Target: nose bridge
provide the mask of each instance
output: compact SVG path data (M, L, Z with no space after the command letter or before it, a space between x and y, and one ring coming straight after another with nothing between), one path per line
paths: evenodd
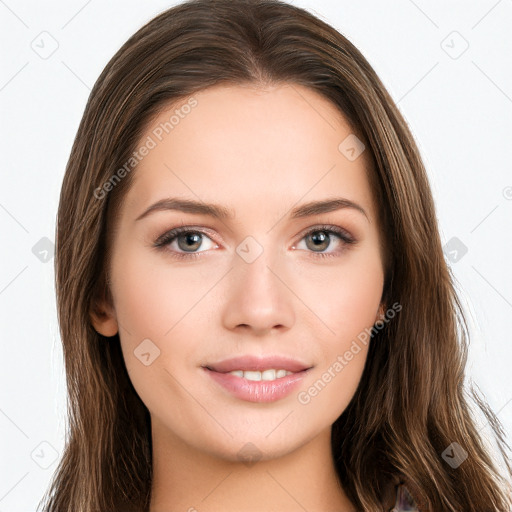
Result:
M294 318L292 301L293 296L285 285L286 279L281 275L285 267L276 249L269 246L271 237L266 238L267 243L259 242L254 237L247 237L236 249L234 269L231 276L225 313L226 326L232 328L242 324L258 330L266 330L276 326L291 326Z
M256 291L272 292L271 288L275 288L277 279L275 275L276 262L275 253L272 248L266 247L258 254L253 261L247 261L242 257L237 263L238 271L238 278L244 283L246 287Z
M245 296L250 296L253 300L258 301L262 300L267 303L275 301L278 295L282 293L282 284L275 274L278 267L275 248L270 247L269 237L266 244L257 242L254 238L249 237L237 247L237 253L239 257L236 263L236 278L239 282Z

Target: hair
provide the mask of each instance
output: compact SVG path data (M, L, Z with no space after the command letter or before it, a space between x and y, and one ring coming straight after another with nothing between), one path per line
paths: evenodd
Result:
M71 152L62 185L56 228L55 286L68 392L66 441L61 460L44 498L44 511L69 512L149 510L152 476L152 448L149 412L129 380L117 335L106 338L93 329L90 313L100 299L112 301L109 285L111 248L120 207L136 171L127 173L113 186L105 188L122 165L131 158L149 123L162 111L213 85L247 85L259 88L295 83L318 93L335 105L364 143L371 158L368 175L377 206L385 254L384 304L400 303L401 313L378 332L373 332L361 381L349 405L332 426L332 452L341 485L358 510L381 511L386 492L399 481L405 484L421 510L450 511L511 511L508 485L477 428L471 409L472 401L483 412L492 429L510 476L512 472L501 422L472 386L470 395L464 386L469 333L452 275L443 254L431 191L419 151L407 124L372 67L354 45L332 27L305 10L277 0L191 0L162 12L131 36L108 63L92 89ZM467 460L453 469L440 454L455 441L467 452Z

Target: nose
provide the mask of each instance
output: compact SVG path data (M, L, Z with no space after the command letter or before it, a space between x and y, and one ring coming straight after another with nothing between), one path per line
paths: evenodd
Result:
M286 330L292 327L295 321L294 300L296 300L292 292L287 285L286 274L278 264L274 258L270 258L268 251L264 250L257 259L249 263L238 257L235 261L233 270L229 274L229 281L226 285L228 297L224 304L224 308L222 313L224 326L231 330L245 330L259 336L268 335L273 329Z

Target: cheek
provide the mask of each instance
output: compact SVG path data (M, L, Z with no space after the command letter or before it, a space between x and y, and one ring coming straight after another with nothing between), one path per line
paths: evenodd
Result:
M116 314L119 322L121 346L126 367L131 381L140 397L151 412L160 410L165 400L171 395L179 402L186 402L187 396L180 383L184 369L196 364L198 345L202 337L198 332L198 319L199 307L194 308L211 285L200 286L200 280L188 272L181 272L171 269L171 265L156 265L154 256L135 251L126 251L123 257L113 261L112 285ZM144 363L143 353L149 353L148 364Z
M172 264L155 264L155 255L148 254L142 251L125 252L126 256L114 262L113 285L116 314L130 337L147 338L165 341L165 337L170 337L175 325L179 322L187 321L187 315L209 287L203 280L197 278L190 272L181 272L172 268Z
M303 288L303 293L311 300L312 308L315 313L314 321L316 325L328 326L329 330L322 329L327 334L318 338L319 356L320 365L314 379L298 398L299 403L312 413L324 416L332 424L346 408L354 395L361 379L368 352L371 329L375 321L382 294L383 284L383 275L379 256L373 253L365 254L361 252L341 266L321 270L323 275L311 275L308 289ZM324 283L324 287L317 284Z
M200 346L204 341L207 331L218 318L210 318L216 311L208 300L208 294L226 271L222 269L213 269L209 266L204 266L202 270L192 264L188 269L183 263L180 269L177 263L144 248L137 249L120 247L113 259L112 286L115 308L120 330L120 338L127 369L137 372L144 370L162 367L174 372L182 372L184 367L197 364L197 356L201 353ZM145 339L151 340L160 351L155 363L148 367L142 366L134 352Z
M315 314L315 318L322 324L322 332L330 333L330 338L337 340L337 346L348 343L367 327L371 327L374 324L382 296L384 277L380 257L377 250L373 251L355 251L344 259L341 264L330 266L309 266L307 278L300 278L300 296L305 298L304 302L309 305ZM325 325L330 329L325 331Z

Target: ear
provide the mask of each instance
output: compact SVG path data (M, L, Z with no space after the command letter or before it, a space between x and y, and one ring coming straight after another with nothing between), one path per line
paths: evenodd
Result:
M379 306L374 322L374 324L379 320L383 319L385 315L386 304L382 303Z
M93 299L89 313L89 317L94 328L98 333L106 337L112 337L118 333L118 324L115 310L113 306L111 294L103 287L104 291L100 297Z

